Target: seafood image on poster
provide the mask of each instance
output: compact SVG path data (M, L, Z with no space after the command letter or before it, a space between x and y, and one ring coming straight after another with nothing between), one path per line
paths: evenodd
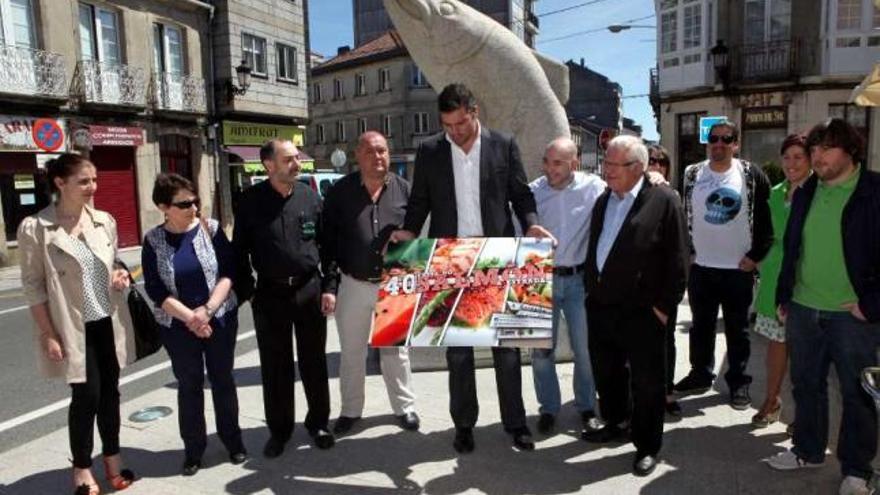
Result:
M537 238L446 238L442 239L419 239L390 245L384 260L382 279L374 311L369 344L374 347L402 346L421 347L461 346L466 347L500 346L538 348L549 348L552 344L552 279L553 251L551 241Z

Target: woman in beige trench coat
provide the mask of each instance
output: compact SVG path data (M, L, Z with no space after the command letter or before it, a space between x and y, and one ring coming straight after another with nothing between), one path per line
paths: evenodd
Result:
M127 488L136 478L131 471L123 468L119 453L120 397L118 386L120 368L133 360L135 355L131 319L123 292L128 285L128 273L114 266L117 252L116 223L111 216L90 206L97 187L96 169L92 163L78 155L65 154L47 163L48 181L58 200L53 204L22 221L18 233L23 289L34 320L39 364L45 375L52 377L64 377L72 389L68 423L76 495L97 495L100 489L91 471L94 423L96 418L101 439L106 479L115 491Z

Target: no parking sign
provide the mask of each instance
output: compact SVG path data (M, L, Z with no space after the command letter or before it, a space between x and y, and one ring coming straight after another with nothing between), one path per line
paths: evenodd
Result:
M54 152L63 146L64 142L64 133L58 121L53 119L42 118L35 120L32 129L32 134L33 140L37 147L47 152Z

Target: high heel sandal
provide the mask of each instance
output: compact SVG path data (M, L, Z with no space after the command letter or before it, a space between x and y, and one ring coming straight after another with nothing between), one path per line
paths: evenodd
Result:
M103 458L104 466L106 478L108 482L113 488L116 491L120 491L129 487L136 479L134 472L127 468L121 469L119 473L115 475L111 475L106 456Z
M764 428L780 420L782 408L781 402L777 402L777 407L772 411L766 414L761 414L760 412L754 415L752 419L752 425L757 428Z

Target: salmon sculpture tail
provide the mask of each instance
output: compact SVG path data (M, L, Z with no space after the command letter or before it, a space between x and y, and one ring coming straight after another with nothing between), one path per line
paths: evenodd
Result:
M527 175L532 179L540 175L542 158L546 144L558 137L571 137L564 106L569 94L568 69L565 65L534 52L510 31L494 20L458 0L384 0L385 8L411 56L434 88L438 91L450 83L463 83L473 91L479 103L482 122L489 127L514 134L519 146Z

